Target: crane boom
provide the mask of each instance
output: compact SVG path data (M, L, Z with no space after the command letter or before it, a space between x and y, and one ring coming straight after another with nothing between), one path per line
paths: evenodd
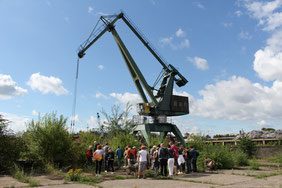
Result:
M123 12L120 13L115 15L105 16L101 16L99 21L103 21L103 25L96 31L91 33L91 34L84 44L80 46L78 54L78 58L83 58L87 50L103 35L108 31L111 32L116 42L129 71L134 82L143 101L143 103L138 104L139 114L151 116L155 117L160 115L169 116L176 116L188 114L189 112L188 97L174 96L173 93L173 86L174 82L180 87L184 86L188 82L186 78L173 66L171 64L167 65L165 62L152 46L138 30L129 19ZM162 81L156 95L155 96L153 90L157 90L153 87L149 86L147 82L128 50L119 36L115 28L115 23L121 18L130 29L144 45L163 67L164 73ZM145 91L151 100L149 103L145 93Z
M160 140L166 136L168 132L172 132L181 143L185 147L185 142L181 133L177 126L166 121L166 116L177 116L189 114L189 108L188 97L173 95L173 88L174 82L180 87L181 87L187 84L188 80L173 66L171 64L167 65L163 59L152 46L138 30L124 13L122 12L118 14L107 16L101 16L98 22L91 33L89 37L80 47L78 51L78 57L83 58L87 50L102 36L108 31L111 32L120 51L127 67L142 99L143 103L138 103L138 112L141 116L143 122L137 123L134 132L141 132L148 144L150 143L150 132L160 132ZM123 42L117 32L114 24L121 18L125 23L163 67L160 75L155 83L158 83L162 79L159 88L155 89L156 84L152 87L148 85L143 75ZM150 116L153 118L153 123L146 122L146 118L141 115ZM96 27L100 20L104 24L96 30ZM145 91L151 100L151 102L148 101L145 93ZM157 89L157 93L153 92ZM161 120L165 118L165 121Z

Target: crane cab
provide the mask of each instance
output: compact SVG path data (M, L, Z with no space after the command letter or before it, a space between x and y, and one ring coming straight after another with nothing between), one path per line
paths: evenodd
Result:
M137 106L138 113L141 115L148 115L150 112L150 103L138 103Z

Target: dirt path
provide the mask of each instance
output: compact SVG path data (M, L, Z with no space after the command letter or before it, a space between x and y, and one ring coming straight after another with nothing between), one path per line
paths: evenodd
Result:
M97 187L112 188L152 188L168 188L195 187L199 188L218 187L241 187L239 188L248 187L273 187L282 188L282 178L281 171L273 171L261 170L257 171L243 170L219 170L219 171L211 173L208 172L202 173L187 174L175 176L172 180L159 180L150 178L144 179L135 179L113 180L106 180L101 183L97 184ZM59 176L49 175L45 176L33 176L32 179L37 181L40 183L40 187L53 188L57 187L66 188L73 188L77 187L82 188L88 188L93 186L82 184L76 184L68 182L67 185L63 178ZM29 184L20 182L9 176L0 176L0 187L28 187Z

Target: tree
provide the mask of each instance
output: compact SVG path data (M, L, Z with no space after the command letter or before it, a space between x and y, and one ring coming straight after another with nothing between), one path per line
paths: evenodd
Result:
M16 136L12 131L8 129L8 127L9 121L3 118L3 117L0 113L0 172L4 171L5 172L9 171L13 166L13 163L17 161L19 159L20 153L21 151L25 149L24 143L21 137Z
M253 143L252 139L249 138L245 136L239 139L241 140L238 143L238 148L243 152L248 155L249 159L250 158L255 154L256 150L256 146L254 142Z
M120 110L120 106L118 105L114 105L111 109L111 114L108 114L103 108L101 112L105 117L106 119L106 121L104 121L105 127L107 130L108 135L117 135L121 133L130 133L133 128L133 124L132 126L131 121L128 117L132 107L128 102L124 111L122 111Z

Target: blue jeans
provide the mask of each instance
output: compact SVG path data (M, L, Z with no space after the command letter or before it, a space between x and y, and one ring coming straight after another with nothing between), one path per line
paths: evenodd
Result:
M120 169L121 163L121 159L123 158L117 158L118 169L119 167Z
M189 159L186 160L187 169L187 173L191 173L192 172L191 167L191 160Z

